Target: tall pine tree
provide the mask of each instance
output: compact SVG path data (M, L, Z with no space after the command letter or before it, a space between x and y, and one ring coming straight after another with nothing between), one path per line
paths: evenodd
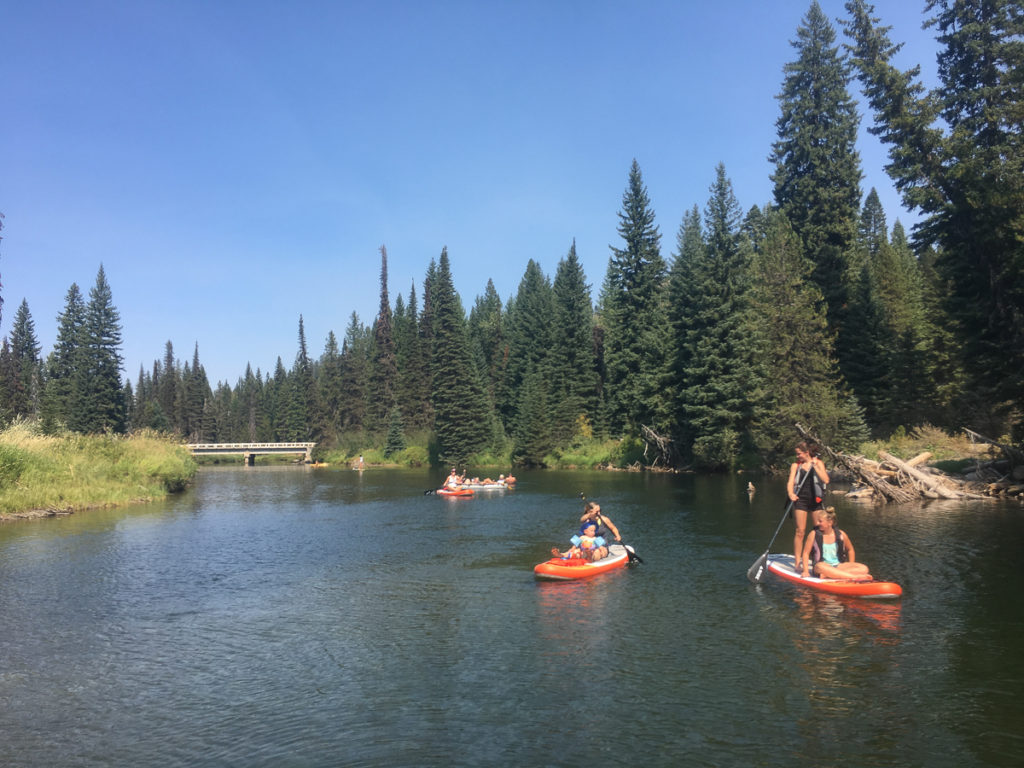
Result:
M57 339L47 359L47 375L42 406L42 422L45 432L52 432L67 426L70 412L73 408L75 362L81 342L81 337L85 314L85 303L77 284L72 283L66 294L64 310L58 315Z
M487 407L487 400L477 369L472 360L467 336L465 315L459 298L454 288L446 247L441 254L430 296L433 314L433 336L431 368L433 386L432 399L438 460L444 464L462 465L474 454L486 448L491 434L490 414Z
M749 280L748 268L749 248L740 230L740 209L723 164L719 164L705 211L706 234L703 247L691 255L689 285L685 294L677 294L676 300L685 295L688 303L683 306L675 305L671 311L684 335L676 341L683 347L675 355L683 364L679 405L684 424L681 431L692 438L691 454L697 465L711 470L732 466L739 458L752 414L750 390L758 386L757 371L752 367L748 339L743 332L742 323Z
M392 315L387 285L388 277L386 248L382 244L380 248L381 260L380 287L380 305L373 331L374 339L368 402L373 429L382 432L388 425L390 414L396 403L396 394L398 379L395 343L393 331Z
M938 57L939 85L928 93L919 80L920 67L901 72L891 62L900 47L889 40L889 28L879 26L872 5L862 0L847 0L847 33L852 39L853 59L874 114L873 132L890 147L887 169L907 205L926 216L916 231L922 245L938 247L937 270L949 289L944 305L955 323L964 369L971 375L974 390L995 405L1002 401L1011 409L1024 389L1024 173L1024 139L1021 78L1024 71L1024 15L1016 0L963 0L959 2L928 2L941 50Z
M750 431L752 442L765 463L770 466L791 453L795 436L794 423L800 423L818 434L829 444L855 448L866 435L860 409L852 395L843 385L837 367L833 337L828 328L821 292L811 278L813 266L803 254L803 245L782 213L769 210L763 237L755 239L751 267L751 277L742 332L752 343L754 368L758 371L755 406Z
M600 314L604 332L605 396L610 429L615 433L629 432L637 435L642 425L650 423L655 415L653 398L659 380L666 371L666 349L659 332L666 332L666 309L667 267L660 253L660 235L638 163L633 160L619 218L618 231L624 242L621 248L613 247L602 292Z
M598 394L599 390L594 344L594 315L589 286L577 254L574 240L566 257L559 262L553 284L554 308L551 366L551 380L553 391L550 416L554 442L566 445L581 432L591 432L598 418L599 406Z
M772 177L776 205L783 211L803 244L804 252L814 265L813 278L827 301L829 325L839 336L840 363L845 359L844 310L848 300L848 258L853 241L860 202L861 162L855 148L859 121L855 103L848 91L851 74L835 42L835 32L817 1L813 0L792 44L798 58L784 67L785 78L779 99L781 114L776 123L778 139L773 145L771 158L776 167Z
M75 393L73 397L74 409L69 415L69 425L73 430L87 433L124 432L126 413L121 376L122 361L121 346L122 340L119 314L113 303L112 293L101 264L86 307L80 345L75 362L74 381Z
M12 418L33 418L38 416L41 385L41 369L40 350L27 300L23 300L16 313L10 336L10 345L14 371L14 376L8 396L8 406Z

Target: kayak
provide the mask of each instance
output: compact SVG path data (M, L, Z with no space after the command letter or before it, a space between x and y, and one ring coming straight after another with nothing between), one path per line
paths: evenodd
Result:
M450 496L454 497L465 496L472 496L474 493L473 489L465 488L450 488L444 487L436 491L436 494L442 496Z
M551 580L567 580L582 579L591 577L626 566L629 560L628 552L623 544L612 544L609 548L609 553L606 557L594 562L578 558L566 558L554 557L535 566L534 571L537 578Z
M794 567L794 556L786 554L772 554L767 557L767 570L780 578L790 582L828 593L874 599L893 599L902 595L902 587L896 583L871 579L865 580L839 580L814 577L803 577Z

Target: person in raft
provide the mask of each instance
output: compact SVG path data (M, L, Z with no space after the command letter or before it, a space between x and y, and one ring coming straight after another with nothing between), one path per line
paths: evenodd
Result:
M451 489L456 489L461 484L462 480L458 475L454 466L444 484L447 487Z
M600 505L596 502L592 501L588 501L585 505L583 514L580 519L580 523L591 522L596 523L597 527L596 535L602 538L607 542L612 535L617 543L622 541L619 531L612 522L612 521L602 514ZM600 559L608 555L608 550L607 546L602 545L601 550L595 559Z
M808 534L803 551L803 562L802 577L808 577L812 569L814 575L821 578L867 580L872 578L866 565L856 561L854 547L846 533L835 527L836 515L834 507L827 507L821 514L818 527L814 529Z
M799 571L801 567L801 553L804 542L808 514L812 515L813 527L818 525L822 508L821 504L826 485L830 482L829 475L821 459L817 457L818 449L816 445L801 441L795 449L797 459L791 466L787 485L790 500L793 504L792 514L795 524L794 547L795 568ZM808 473L812 473L813 477L808 477Z
M599 554L602 550L606 553L605 540L597 535L597 524L592 521L582 523L578 534L573 536L570 540L573 546L565 552L561 552L556 548L552 548L552 555L561 558L579 558L591 561L600 559L604 556Z

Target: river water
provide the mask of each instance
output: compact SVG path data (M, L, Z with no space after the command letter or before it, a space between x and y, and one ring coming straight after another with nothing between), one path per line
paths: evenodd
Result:
M745 572L767 545L784 512L782 482L762 480L752 500L745 491L747 478L560 472L523 473L517 490L457 500L423 494L442 479L426 471L257 468L202 468L194 488L163 503L0 525L0 764L7 766L1016 766L1024 764L1024 544L1024 505L1003 502L873 508L830 497L859 554L877 576L903 584L903 599L886 603L811 594L768 577L754 587ZM565 547L581 511L580 491L597 500L645 562L583 583L538 583L531 570L555 544ZM789 551L793 527L787 522L772 551Z

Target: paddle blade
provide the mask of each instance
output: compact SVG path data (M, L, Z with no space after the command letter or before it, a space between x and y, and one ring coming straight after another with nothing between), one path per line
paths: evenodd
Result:
M633 563L631 562L644 563L643 559L638 555L635 552L632 546L628 545L624 545L624 550L625 548L627 554L628 562Z
M760 582L766 568L767 556L767 552L760 557L759 557L747 571L747 576L748 580L755 584Z

